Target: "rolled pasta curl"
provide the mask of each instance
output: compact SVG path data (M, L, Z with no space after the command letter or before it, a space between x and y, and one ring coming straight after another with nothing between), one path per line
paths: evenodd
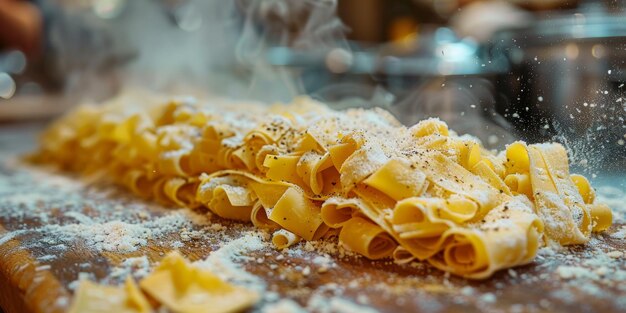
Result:
M129 170L124 177L124 185L128 187L132 192L139 196L143 198L148 198L152 195L153 191L154 180L149 179L147 175L143 171L139 170Z
M222 142L222 147L218 150L217 159L219 165L225 168L239 170L246 169L246 160L242 159L237 151L242 147L236 146L232 146L226 145Z
M353 141L344 138L340 144L333 145L328 148L329 153L335 169L339 171L346 159L355 152L357 148L357 144Z
M506 172L508 174L521 173L528 172L530 167L530 161L529 156L526 150L526 143L518 141L507 146L505 155L507 160L505 164Z
M296 145L296 151L303 153L311 152L323 153L327 151L317 138L310 133L308 131L298 142Z
M250 221L253 206L257 198L255 194L248 188L247 183L232 177L213 177L205 178L198 186L196 197L198 201L210 209L214 213L221 217L243 221Z
M392 257L394 261L394 263L399 264L407 264L415 260L416 258L410 251L400 245L393 250Z
M471 140L461 140L457 139L450 141L449 146L456 151L457 159L459 164L470 171L481 159L481 149L479 143L475 141Z
M277 155L279 154L279 150L276 146L272 145L266 145L262 147L261 147L257 153L255 157L255 161L256 169L261 173L266 173L267 169L264 165L263 166L265 160L268 155Z
M591 186L590 182L584 176L576 174L571 174L570 178L577 188L585 203L588 204L594 203L595 199L595 190Z
M391 216L390 221L393 230L399 243L417 258L421 260L426 259L439 252L445 240L442 235L451 228L456 226L452 222L435 216L433 211L428 209L422 198L410 198L401 201L396 205Z
M296 172L300 177L304 183L306 183L314 194L318 194L322 193L324 186L324 181L322 171L330 168L333 166L332 161L328 153L321 155L311 151L310 151L303 154L298 161L296 168Z
M206 139L217 141L219 143L223 139L232 137L236 135L236 132L232 128L225 124L218 122L208 122L204 127L201 132L201 138Z
M458 224L466 222L475 217L479 210L478 204L471 199L461 195L452 195L451 197L445 200L437 201L441 203L434 203L435 207L430 206L430 210L434 210L437 216L443 219L449 220Z
M196 198L196 193L198 186L199 182L195 179L187 179L178 177L167 180L163 187L166 195L171 201L180 206L185 207L194 208L200 206L200 204Z
M272 210L266 210L260 201L256 202L252 209L250 219L254 226L259 228L266 229L275 229L279 228L278 224L268 218L269 213Z
M299 242L301 238L293 233L283 229L281 229L274 232L272 236L272 243L277 249L281 250L289 247Z
M163 176L156 178L156 179L152 187L152 194L156 200L160 203L167 205L170 205L175 204L174 203L166 193L165 190L165 185L169 180L173 178L172 176Z
M157 169L161 175L183 176L187 176L190 171L188 165L188 161L190 150L172 150L160 154L157 163Z
M481 177L490 185L494 188L498 190L502 194L508 195L512 195L510 188L506 184L502 179L499 174L494 171L493 163L487 159L483 159L475 165L472 168L471 172Z
M532 185L530 180L530 176L526 173L513 173L515 174L510 174L506 176L504 181L506 185L507 185L514 195L520 194L525 195L530 199L533 199Z
M391 256L397 245L393 239L380 227L374 223L360 217L355 217L344 223L339 235L339 241L349 249L358 253L368 258L373 260L385 258Z
M290 187L285 192L272 209L269 219L275 222L285 229L307 240L316 240L322 237L328 230L328 226L325 225L320 215L320 209L314 202L307 198L303 191L296 187Z
M360 199L355 198L331 197L324 202L321 207L321 217L325 224L332 228L340 228L345 223L353 217L355 213L361 210L364 205Z
M216 154L212 153L208 153L208 151L217 151L219 148L219 142L203 139L197 140L197 143L193 150L181 160L181 168L190 176L197 176L202 173L211 173L222 169L224 169L217 164Z
M587 206L590 210L592 218L593 230L595 232L600 232L605 230L609 228L612 224L613 218L611 210L606 204L598 203L594 203Z
M503 224L499 221L484 224L484 230L468 228L452 228L444 234L446 244L442 252L427 260L436 267L464 277L475 279L483 279L492 275L495 271L529 263L533 260L541 243L541 230L543 226L539 220L535 218L526 218L521 221L511 219L511 223Z
M486 248L482 239L475 234L458 232L454 237L454 241L445 247L443 253L443 261L452 271L463 276L470 275L479 272L486 271L489 267L489 260L487 256Z
M232 164L241 164L245 167L236 167L239 168L244 168L252 172L256 171L256 151L262 147L260 146L256 146L249 143L244 143L244 145L240 147L233 151L230 157L233 159Z
M385 165L389 159L385 154L380 145L369 143L369 144L358 149L347 158L343 163L339 171L341 184L343 193L346 194L354 188L356 184L360 183L375 172L380 168ZM367 164L367 166L362 165Z

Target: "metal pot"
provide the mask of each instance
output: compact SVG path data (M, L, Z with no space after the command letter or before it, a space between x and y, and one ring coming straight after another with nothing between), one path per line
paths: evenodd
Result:
M562 14L548 13L537 17L535 21L525 28L500 32L494 39L490 54L495 58L504 57L510 61L512 71L498 77L498 89L507 96L498 105L498 111L515 125L521 137L532 142L550 140L557 140L567 145L573 158L573 163L584 170L593 171L623 168L626 163L626 148L624 144L626 137L626 51L626 15L606 12L603 7L586 6L579 11ZM585 166L591 162L601 166L592 169Z

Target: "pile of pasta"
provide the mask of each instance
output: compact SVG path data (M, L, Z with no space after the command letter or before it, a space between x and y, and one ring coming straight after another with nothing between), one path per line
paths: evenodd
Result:
M222 218L248 222L273 232L272 242L281 249L303 240L318 240L336 235L343 246L370 259L392 258L399 263L421 260L447 272L474 279L485 279L498 270L531 263L540 247L550 244L568 245L587 243L593 231L602 231L612 224L611 209L595 201L594 190L583 176L569 174L567 150L557 143L531 144L515 142L499 153L488 151L474 137L457 135L438 119L425 120L411 127L405 127L386 111L379 109L354 109L335 111L307 97L297 98L290 104L267 105L218 101L207 103L185 98L162 101L123 97L105 104L81 106L54 123L43 135L40 149L34 156L35 161L58 164L65 169L112 180L127 187L139 196L182 207L205 207Z

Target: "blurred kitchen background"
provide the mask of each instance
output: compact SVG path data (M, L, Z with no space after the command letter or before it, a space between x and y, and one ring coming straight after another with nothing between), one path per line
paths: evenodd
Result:
M40 0L32 1L0 0L0 124L48 120L80 102L101 101L130 88L145 88L161 92L180 93L268 101L287 101L295 95L306 93L337 108L379 106L388 109L407 125L427 117L440 117L459 133L476 135L489 148L500 148L516 139L532 142L555 140L565 144L571 152L574 169L589 174L623 171L626 167L626 0L599 1L523 0L495 1L447 0Z

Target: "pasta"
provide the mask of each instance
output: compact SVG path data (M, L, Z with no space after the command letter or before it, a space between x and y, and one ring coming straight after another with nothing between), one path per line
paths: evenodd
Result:
M211 272L191 265L178 252L172 252L166 256L152 273L140 281L140 285L143 291L164 305L173 312L204 312L208 313L233 312L241 311L255 303L259 297L257 293L225 282Z
M302 240L316 240L338 235L340 244L370 259L392 258L399 263L420 260L457 275L477 279L487 278L496 271L532 262L539 247L549 244L569 245L586 243L593 232L606 230L613 222L610 208L596 201L594 191L587 179L580 175L570 174L566 150L559 144L530 144L515 142L499 155L484 149L479 141L468 136L459 136L439 119L429 119L407 128L382 109L354 109L338 112L305 97L297 98L289 105L228 104L227 109L210 103L125 97L100 106L82 106L55 122L43 135L40 150L31 157L36 162L54 163L67 170L93 174L98 172L145 198L152 198L170 205L190 207L204 206L220 217L251 223L274 232L272 243L281 250ZM173 307L181 306L171 295L153 294ZM175 270L188 271L172 263L158 275ZM144 107L125 106L130 102L146 102Z
M281 249L281 250L289 247L297 243L301 240L301 238L294 234L290 232L283 229L280 229L273 233L272 240L272 242L277 249Z
M103 313L112 311L126 313L148 313L153 311L146 298L140 290L132 278L127 278L123 287L117 287L100 285L86 280L80 282L69 312L74 313Z

